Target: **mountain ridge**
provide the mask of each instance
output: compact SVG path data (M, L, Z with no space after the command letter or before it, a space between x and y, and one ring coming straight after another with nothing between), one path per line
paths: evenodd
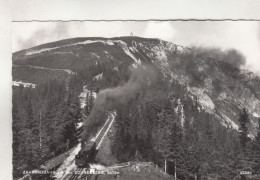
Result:
M252 137L257 134L254 130L257 126L257 121L256 117L260 117L260 93L260 81L258 76L252 72L239 69L231 64L213 58L203 57L197 57L193 54L192 49L188 48L169 42L158 39L148 38L144 38L133 36L126 37L102 38L103 37L77 38L67 39L44 44L24 50L13 53L13 64L17 64L23 66L38 66L47 68L68 69L75 72L83 69L91 64L97 65L110 64L111 68L125 67L118 70L122 73L124 69L133 69L144 64L151 64L160 70L165 78L170 82L174 80L187 87L187 91L198 98L198 102L207 112L212 113L226 126L230 126L239 131L238 115L241 108L245 107L249 110L252 121L249 127ZM27 82L26 75L24 79L19 79L19 74L14 76L14 80L19 80ZM12 67L14 71L18 67ZM104 72L98 72L95 76Z

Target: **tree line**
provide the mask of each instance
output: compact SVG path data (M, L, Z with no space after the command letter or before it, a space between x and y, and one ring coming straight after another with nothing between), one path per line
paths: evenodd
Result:
M180 179L195 179L195 174L199 179L208 178L213 178L228 179L239 178L239 171L247 170L257 174L252 176L252 180L259 178L260 160L260 127L258 135L255 140L248 138L248 131L246 125L249 121L248 112L244 108L238 117L240 124L240 131L238 132L232 128L223 126L215 116L206 112L199 104L195 96L191 95L184 86L174 80L170 85L162 79L158 79L158 81L146 87L134 100L123 107L117 109L118 114L116 120L116 131L113 140L112 151L115 157L121 162L134 160L145 161L151 161L163 168L165 159L168 164L167 172L174 175L174 165L176 162L177 170L177 177Z
M13 155L14 177L19 176L22 170L28 170L39 167L44 161L61 153L72 146L77 142L76 131L76 124L81 117L79 102L77 97L77 93L73 91L66 91L65 83L54 80L47 83L39 85L36 89L29 88L25 88L21 86L17 87L13 87L13 107L12 111L13 117Z
M115 157L121 162L133 160L152 161L162 167L166 158L168 165L167 173L174 174L174 161L177 166L177 176L181 179L194 179L195 174L200 178L207 177L229 179L236 177L239 170L246 169L255 172L260 169L258 156L260 149L260 131L255 141L248 138L247 122L248 117L246 109L240 116L240 133L230 128L224 127L213 115L206 112L199 104L196 98L189 93L185 86L174 80L170 83L160 74L154 83L149 83L138 93L136 97L125 105L117 108L116 130L112 146L112 151ZM115 87L129 80L129 70L128 65L119 65L114 62L92 62L83 69L77 70L76 74L65 80L54 79L45 83L38 84L35 89L19 87L13 87L13 155L14 177L18 177L23 169L29 170L40 166L45 160L57 155L68 147L72 147L77 141L76 123L82 120L82 114L89 115L93 105L93 92L97 93L102 89ZM81 111L78 97L84 84L92 91L87 97L85 109ZM101 118L95 118L95 123L89 125L94 126L105 120ZM102 79L94 79L95 75L103 73Z
M127 80L127 75L123 75L121 70L125 67L119 67L120 72L113 70L111 62L102 64L93 62L83 69L77 70L75 75L65 78L60 79L54 78L45 82L38 82L36 88L26 88L22 86L17 87L13 86L13 106L12 110L13 120L12 128L13 134L13 177L20 177L23 170L30 170L38 168L47 160L58 155L72 147L77 143L79 134L77 127L77 122L82 122L84 118L89 115L94 103L93 91L97 93L100 89L116 86L121 82ZM80 108L79 95L82 91L83 85L86 85L90 91L86 98L86 105L83 110ZM103 78L99 80L95 80L94 77L100 73L104 74ZM97 119L96 121L104 121L101 119ZM125 69L123 74L127 74ZM82 116L84 113L86 116Z

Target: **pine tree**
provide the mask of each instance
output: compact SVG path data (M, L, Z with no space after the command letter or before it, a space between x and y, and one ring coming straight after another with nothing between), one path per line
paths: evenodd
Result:
M124 118L121 109L120 109L118 110L117 111L117 115L115 123L116 130L115 135L115 137L113 141L112 149L111 149L113 154L121 161L122 160L125 158L126 153L121 154L123 153L121 152L125 152L125 146L124 148L125 140L125 133Z
M21 153L21 137L20 135L21 123L19 115L19 111L18 110L16 98L14 96L13 101L12 115L13 119L12 129L13 135L13 142L12 146L13 150L13 162L14 176L15 178L18 174L18 172L16 170L21 166L23 162L22 161L23 157Z
M26 162L29 166L33 167L37 167L39 162L39 158L38 158L40 150L39 147L39 130L38 123L35 117L34 116L31 97L29 97L27 96L25 104L25 124L24 128L25 128L23 132L25 133L26 140L25 141L25 152Z
M94 105L94 97L93 90L90 91L89 100L89 111L90 113Z
M85 105L85 109L84 107L85 111L85 114L88 116L90 113L89 102L90 96L89 98L89 93L86 94Z
M246 108L243 108L242 113L241 112L239 120L240 124L240 141L242 149L245 150L248 139L247 134L248 136L248 131L247 124L249 121L249 116L247 111Z
M256 138L257 144L259 144L260 146L260 116L258 119L258 132Z
M76 143L77 139L76 135L77 131L76 124L79 118L81 118L80 108L80 104L78 99L76 98L78 97L75 97L70 100L70 104L68 104L65 115L64 131L63 134L64 140L69 143L70 146Z
M256 152L260 155L259 151L260 153L260 116L258 119L258 130L257 134L255 138L255 144L254 148L256 149L253 149L257 151Z

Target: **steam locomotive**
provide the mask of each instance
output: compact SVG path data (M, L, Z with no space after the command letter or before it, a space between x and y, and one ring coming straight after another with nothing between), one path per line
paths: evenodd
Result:
M97 153L96 144L96 142L91 142L92 141L88 142L84 142L84 144L82 144L82 147L78 154L75 157L75 163L79 168L88 167L89 167L89 163L94 161L95 157Z

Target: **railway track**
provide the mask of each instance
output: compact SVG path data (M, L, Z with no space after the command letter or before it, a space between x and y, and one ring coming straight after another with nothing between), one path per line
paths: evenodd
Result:
M109 115L109 119L107 123L106 122L102 129L100 133L96 139L95 141L97 145L97 147L100 142L102 138L107 130L107 128L108 128L110 124L113 119L113 116L110 112Z
M108 119L100 131L98 135L95 140L95 144L96 143L98 147L99 145L100 144L103 137L108 130L108 129L111 125L111 124L114 119L114 114L113 114L109 112L108 113ZM75 172L70 178L70 180L75 180L79 179L81 174L84 169L85 168L77 168ZM87 178L87 179L91 178L89 179L95 179L99 176L97 175L88 175Z
M85 168L77 168L77 169L73 175L70 179L71 180L78 180L79 177L84 169Z

